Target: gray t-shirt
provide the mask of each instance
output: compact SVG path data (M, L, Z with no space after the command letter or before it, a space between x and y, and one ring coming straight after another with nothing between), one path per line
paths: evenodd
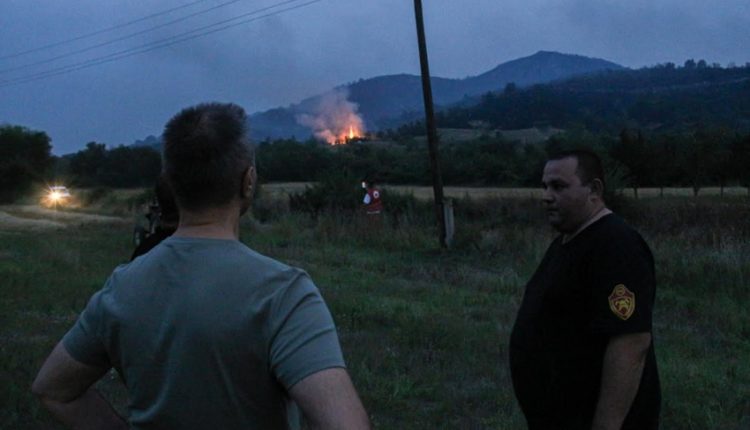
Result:
M284 429L298 427L296 407L288 399L287 391L301 379L324 369L345 366L333 320L316 287L305 272L256 253L238 241L174 237L170 237L147 254L115 269L102 290L93 295L77 322L62 340L65 348L76 360L90 365L115 367L123 378L129 393L129 422L132 429Z

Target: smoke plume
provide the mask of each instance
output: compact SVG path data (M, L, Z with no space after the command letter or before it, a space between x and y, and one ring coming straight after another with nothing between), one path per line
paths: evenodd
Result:
M312 113L297 115L297 123L311 128L317 139L324 140L330 144L346 143L347 139L353 136L361 136L364 132L364 122L357 112L358 105L348 100L349 91L345 88L341 88L332 91L322 96Z

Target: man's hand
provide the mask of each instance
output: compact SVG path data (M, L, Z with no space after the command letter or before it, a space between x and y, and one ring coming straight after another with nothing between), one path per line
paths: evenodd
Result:
M109 369L90 366L79 362L69 355L63 344L59 342L41 368L32 386L32 392L39 397L43 404L56 418L69 427L75 429L120 429L127 430L127 425L123 419L117 415L108 402L102 398L92 385L102 377Z
M594 418L592 430L620 430L639 388L647 353L651 342L651 333L635 333L622 335L611 338L605 352L603 364L600 393Z
M331 368L310 375L294 385L290 390L291 398L300 406L312 429L339 430L369 430L370 426L368 417L346 370L342 368Z

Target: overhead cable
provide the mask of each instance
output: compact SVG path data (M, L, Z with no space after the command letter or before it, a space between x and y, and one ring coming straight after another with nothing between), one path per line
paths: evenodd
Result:
M50 58L10 68L0 70L0 74L20 70L39 65L53 62L60 59L90 51L102 47L160 29L215 10L243 0L232 0L227 2L181 17L165 23L113 39L84 48L63 54Z
M22 51L0 56L0 60L9 59L48 49L70 43L88 38L97 35L109 32L126 27L163 15L201 3L207 0L196 0L196 1L155 13L130 21L110 27L88 33L68 39L29 49Z
M23 77L3 80L0 81L0 88L12 85L21 84L64 74L79 70L88 68L159 49L208 35L241 25L311 5L323 0L313 0L255 17L228 24L232 21L258 13L265 10L271 9L283 4L299 0L292 0L241 15L237 17L219 22L154 42L93 59L53 69ZM209 29L223 24L227 24L217 28Z

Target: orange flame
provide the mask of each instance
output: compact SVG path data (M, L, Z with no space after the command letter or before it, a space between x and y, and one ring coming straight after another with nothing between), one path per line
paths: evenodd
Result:
M351 124L348 127L348 132L344 131L339 132L333 139L327 139L329 144L334 145L339 145L346 144L353 140L361 137L362 133L360 129L357 125Z

